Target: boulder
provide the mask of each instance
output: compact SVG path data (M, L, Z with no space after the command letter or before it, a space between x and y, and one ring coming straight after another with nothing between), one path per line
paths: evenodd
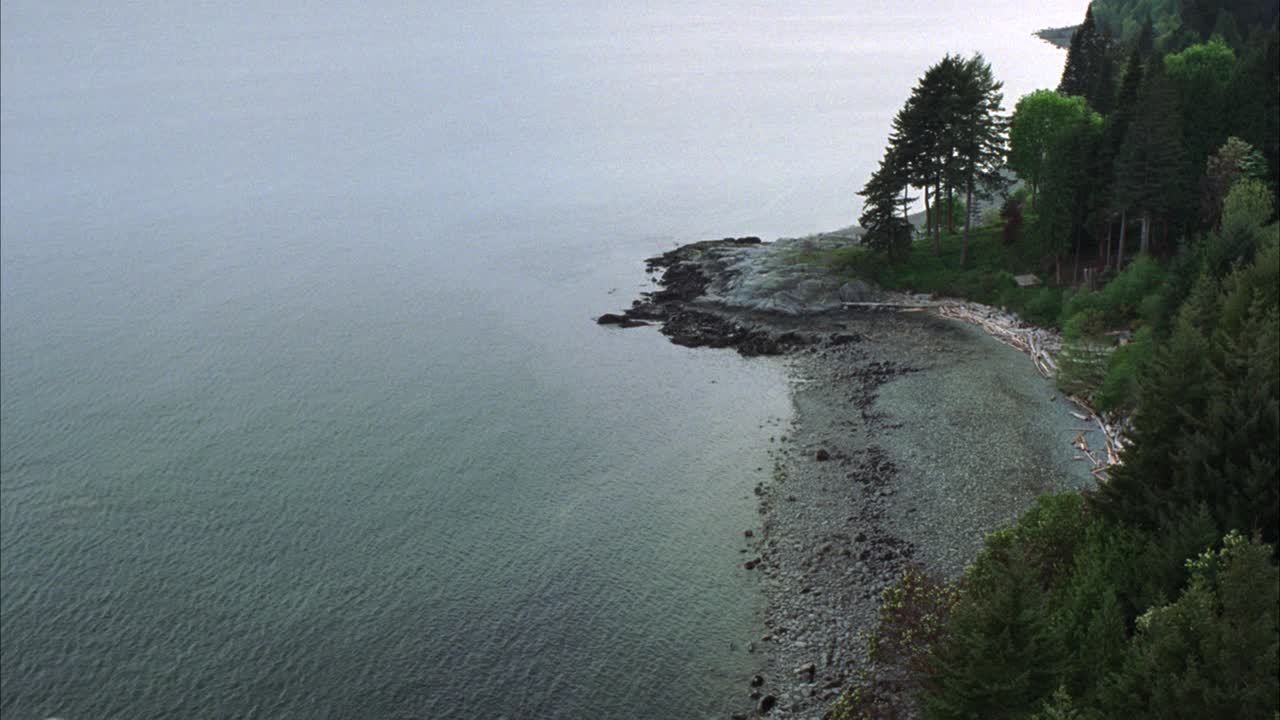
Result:
M620 315L612 313L605 313L596 320L597 324L602 325L615 325L624 328L628 328L645 326L649 323L624 315Z

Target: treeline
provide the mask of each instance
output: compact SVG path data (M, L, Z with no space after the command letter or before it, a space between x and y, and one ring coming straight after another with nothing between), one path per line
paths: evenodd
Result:
M1206 9L1188 1L1174 6L1117 0L1093 6L1072 40L1060 87L1023 96L1009 118L1000 117L999 88L982 59L947 57L927 72L898 116L885 158L863 192L868 245L891 268L934 268L916 258L938 253L949 238L961 246L954 269L976 259L967 252L970 235L992 239L982 252L1040 260L1060 284L1033 291L1068 339L1060 382L1132 417L1122 462L1095 491L1046 495L1012 527L990 534L980 555L959 580L938 579L915 567L886 591L870 650L874 671L845 693L831 714L836 718L1040 718L1280 718L1280 290L1280 225L1276 224L1280 66L1273 3L1218 3L1212 26ZM915 231L905 216L915 194L927 201L926 221ZM1143 14L1134 32L1110 33L1111 23ZM977 211L984 196L1002 208L998 216ZM1234 39L1213 34L1234 22ZM1009 193L1010 170L1022 185Z
M1093 4L1094 15L1101 29L1120 42L1132 42L1145 32L1162 45L1183 47L1216 35L1237 46L1242 43L1250 30L1271 28L1280 14L1280 3L1275 0L1096 0Z

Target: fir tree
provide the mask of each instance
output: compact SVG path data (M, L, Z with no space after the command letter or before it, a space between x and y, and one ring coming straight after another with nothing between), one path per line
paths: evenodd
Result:
M1116 178L1116 164L1125 136L1138 108L1138 93L1143 79L1143 56L1135 49L1130 56L1124 72L1113 112L1106 117L1103 140L1095 157L1092 172L1095 204L1094 211L1107 224L1105 249L1103 259L1106 267L1123 266L1128 219L1127 209L1120 204L1115 196ZM1112 252L1111 230L1112 220L1119 212L1119 237L1116 252Z
M1165 73L1163 61L1153 57L1145 70L1134 117L1125 134L1116 165L1116 202L1122 209L1138 211L1142 222L1140 251L1144 253L1149 250L1152 219L1164 216L1181 197L1184 156L1180 140L1176 102Z
M955 116L956 154L964 182L966 215L959 262L962 268L966 263L973 219L977 212L977 199L988 199L1007 185L1002 173L1006 154L1007 120L1001 115L1002 83L995 80L990 65L981 54L976 54L964 62L957 91L958 111Z
M1202 720L1206 718L1271 718L1280 712L1280 644L1280 572L1272 560L1273 547L1249 542L1234 532L1223 539L1221 550L1205 552L1190 563L1191 583L1175 602L1151 610L1137 619L1137 633L1128 652L1124 668L1108 680L1103 706L1104 716L1159 720Z
M1211 349L1208 334L1219 314L1217 283L1210 278L1201 278L1180 313L1172 336L1158 351L1140 382L1139 401L1128 435L1132 445L1123 453L1123 461L1111 474L1110 480L1099 487L1096 498L1100 510L1113 521L1154 530L1160 527L1164 512L1170 504L1186 506L1182 499L1174 500L1175 455L1185 439L1186 418L1201 416L1214 389L1208 357Z
M1093 16L1093 4L1087 8L1085 19L1072 35L1063 72L1057 91L1065 95L1084 97L1095 110L1104 113L1109 112L1112 103L1114 66L1111 57L1111 43L1107 35L1096 26Z
M1092 3L1087 7L1084 22L1072 33L1062 76L1057 91L1065 95L1086 96L1092 86L1095 72L1092 66L1094 59L1093 53L1095 49L1098 32L1093 16L1093 8Z
M991 720L1023 718L1041 707L1056 687L1055 677L1060 669L1061 650L1055 642L1045 613L1043 596L1030 569L1016 559L990 564L991 575L981 583L981 590L970 589L952 617L951 633L936 655L938 674L923 690L923 703L926 719L941 720L980 718Z
M884 252L895 261L903 261L910 249L912 227L906 217L906 213L912 199L906 193L909 188L906 170L897 154L890 148L882 159L879 166L859 194L865 198L863 211L858 221L865 231L863 242L875 250Z

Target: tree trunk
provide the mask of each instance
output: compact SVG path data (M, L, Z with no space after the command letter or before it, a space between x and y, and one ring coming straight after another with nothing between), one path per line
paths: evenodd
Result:
M1127 226L1127 210L1122 210L1120 221L1120 233L1118 243L1118 250L1115 268L1119 270L1123 269Z
M1149 210L1144 210L1141 220L1140 245L1139 253L1145 255L1149 253L1150 227L1151 223L1151 214Z
M1080 260L1080 244L1078 241L1076 244L1073 270L1071 283L1073 287L1076 286L1079 280Z
M1107 223L1105 257L1103 266L1105 270L1111 266L1112 254L1112 245L1113 223L1112 218L1108 217L1106 221Z
M926 225L925 230L926 237L932 239L932 227L934 220L932 216L932 211L930 201L930 185L926 179L924 186L924 199L926 214ZM934 254L937 255L939 251L935 243L934 250Z
M935 187L935 207L934 212L935 214L933 231L934 235L934 251L937 256L941 256L941 243L940 239L941 229L941 218L937 215L941 212L940 208L942 195L942 183L940 177Z
M946 165L946 198L947 200L945 209L948 232L954 234L955 230L954 225L954 214L953 210L954 198L953 188L950 176L950 158L948 158Z
M967 250L970 236L972 215L971 210L973 191L973 176L970 172L966 185L966 213L964 230L959 264L962 269L964 267L967 259Z

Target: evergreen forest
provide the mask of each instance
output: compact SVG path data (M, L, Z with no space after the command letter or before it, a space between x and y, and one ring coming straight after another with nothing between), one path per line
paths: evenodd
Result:
M833 271L861 275L898 289L954 295L1014 309L1026 319L1059 329L1064 339L1059 386L1124 423L1129 444L1097 490L1045 495L1012 526L987 535L984 548L960 579L938 578L915 566L883 593L880 622L869 642L870 671L841 697L830 717L1031 720L1280 718L1280 227L1276 220L1280 174L1280 40L1276 2L1267 0L1096 0L1072 36L1059 86L1030 93L1005 110L1001 84L982 56L947 55L926 71L895 118L883 158L861 192L863 243L825 256ZM1032 271L1044 282L1025 288L1012 276Z

